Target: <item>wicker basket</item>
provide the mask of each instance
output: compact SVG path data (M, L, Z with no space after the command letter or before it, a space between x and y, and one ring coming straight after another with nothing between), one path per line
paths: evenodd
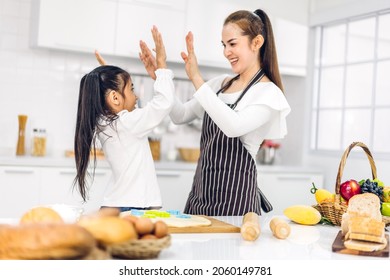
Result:
M351 150L355 147L361 147L365 153L369 161L371 168L372 177L373 179L377 178L377 171L373 157L369 149L364 143L360 142L353 142L345 151L342 157L340 162L336 179L335 190L335 202L323 202L314 206L321 214L322 216L326 218L330 221L335 225L339 226L341 225L342 215L346 212L347 208L347 204L340 202L340 185L343 172L346 161L349 154ZM383 220L386 225L390 224L390 217L382 216Z
M130 259L150 259L157 258L161 251L165 248L169 247L171 243L171 237L172 236L168 235L164 237L159 239L144 239L132 240L127 242L110 245L107 249L110 254L115 258Z

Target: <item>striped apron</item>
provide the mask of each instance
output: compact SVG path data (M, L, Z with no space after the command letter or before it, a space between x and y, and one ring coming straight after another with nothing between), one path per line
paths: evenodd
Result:
M254 212L261 215L261 202L260 191L257 185L257 171L256 162L244 146L238 137L227 137L205 111L200 142L200 156L194 178L193 184L183 213L198 215L219 216L241 216L249 212ZM264 72L259 70L234 104L227 105L233 110L249 88L263 77ZM218 90L217 95L231 85L230 84Z

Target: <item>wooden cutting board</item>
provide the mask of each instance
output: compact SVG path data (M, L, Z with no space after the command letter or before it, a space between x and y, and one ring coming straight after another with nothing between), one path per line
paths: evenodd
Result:
M169 227L169 233L239 233L240 231L240 227L235 226L213 218L205 216L201 216L211 221L211 225L207 226L189 227Z
M341 230L340 230L334 241L332 245L332 251L335 252L344 254L359 255L364 256L385 257L389 257L389 235L385 233L385 236L387 240L387 246L383 250L371 252L367 252L350 249L346 248L344 245L344 239Z

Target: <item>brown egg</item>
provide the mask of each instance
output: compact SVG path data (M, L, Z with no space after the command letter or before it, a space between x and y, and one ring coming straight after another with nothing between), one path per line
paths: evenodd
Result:
M154 229L154 225L151 219L147 218L140 217L136 222L135 225L136 231L137 231L139 235L143 235L147 234L152 233Z
M125 215L127 216L123 216L122 218L127 221L131 222L133 225L134 227L136 223L136 222L139 218L137 216Z
M157 238L161 238L166 236L167 234L168 236L168 228L167 224L163 221L156 221L154 227L154 234Z
M151 234L146 234L140 237L142 238L139 239L147 240L147 239L149 240L158 239L155 235Z

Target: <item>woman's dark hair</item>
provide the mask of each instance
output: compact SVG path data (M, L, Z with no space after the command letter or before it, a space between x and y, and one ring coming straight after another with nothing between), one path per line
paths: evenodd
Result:
M93 152L94 160L94 171L96 166L96 138L102 127L99 123L99 119L105 119L110 126L118 116L112 112L106 103L106 97L109 92L113 90L124 96L124 89L129 81L130 77L129 73L119 67L113 66L100 66L82 77L80 84L74 144L76 169L77 173L72 186L78 185L78 189L84 201L88 199L88 192L87 177L91 150Z
M237 11L231 14L225 19L224 24L233 23L238 25L243 31L243 35L248 35L251 41L258 35L262 35L264 39L264 43L260 49L259 58L262 69L264 69L265 75L283 91L283 85L279 71L278 62L272 26L268 16L262 9L258 9L254 12L243 10Z

